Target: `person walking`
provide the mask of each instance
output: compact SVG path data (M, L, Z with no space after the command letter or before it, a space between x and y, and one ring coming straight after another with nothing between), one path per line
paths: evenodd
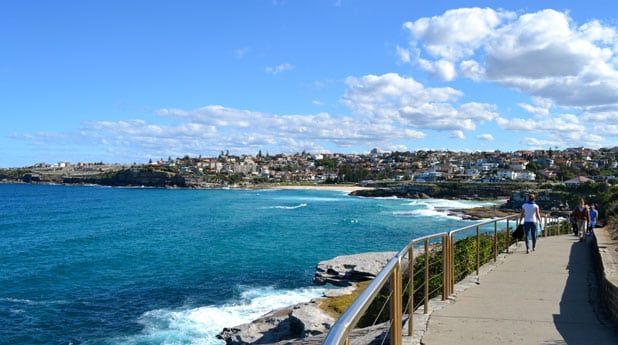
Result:
M589 215L589 211L587 207L583 198L581 198L578 205L572 212L572 214L576 221L579 235L579 242L583 242L588 223L590 219Z
M570 217L569 215L569 220L572 227L573 236L578 237L578 233L577 222L572 212L571 213Z
M588 229L588 235L592 235L598 218L598 211L595 204L591 204L589 212L589 217L590 219Z
M524 238L526 246L526 253L528 254L530 250L535 251L537 232L537 223L541 223L540 207L535 202L536 198L536 194L533 192L531 192L528 197L528 201L522 205L521 218L523 221L524 234Z

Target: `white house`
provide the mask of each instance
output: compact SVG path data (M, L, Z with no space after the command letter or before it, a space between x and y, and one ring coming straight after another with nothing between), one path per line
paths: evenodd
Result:
M497 173L497 178L499 179L503 179L514 180L517 178L517 174L515 171L509 170L499 170Z
M534 172L528 171L524 171L522 172L517 174L517 180L531 181L535 181L536 179L536 175Z

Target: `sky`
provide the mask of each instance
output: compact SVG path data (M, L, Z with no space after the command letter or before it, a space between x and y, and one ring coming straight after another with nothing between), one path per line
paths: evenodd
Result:
M235 154L315 152L355 152L433 149L472 151L562 148L575 146L610 147L618 145L618 6L612 2L524 1L369 1L335 0L313 1L272 0L238 1L7 1L0 3L0 167L24 166L40 162L143 162L153 159L191 155L213 156L226 149Z

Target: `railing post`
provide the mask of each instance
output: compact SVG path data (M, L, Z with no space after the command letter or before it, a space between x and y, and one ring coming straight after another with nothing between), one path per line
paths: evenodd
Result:
M429 291L429 244L428 239L425 239L424 243L425 257L424 280L424 314L428 314L429 308L428 309Z
M399 261L395 266L391 275L391 295L392 295L390 308L391 310L391 334L390 345L402 345L402 281L401 262Z
M408 336L413 336L413 326L414 304L414 293L415 289L414 282L414 245L412 242L408 251L409 261L408 271L409 277L409 292L408 301L409 309L408 316L409 314L408 321Z
M547 219L548 219L546 215L543 220L544 220L543 229L543 233L542 231L543 237L547 237Z
M448 276L448 235L442 235L442 257L443 263L442 270L443 268L442 277L442 300L446 300L448 296L448 290L447 286Z
M506 251L507 255L509 253L510 237L510 219L507 218L506 236Z
M497 262L498 250L498 244L497 225L497 221L495 221L494 224L494 262Z
M449 262L449 295L453 294L455 290L455 241L452 234L448 234L448 238Z
M476 265L477 277L477 281L480 274L480 226L477 226L476 229Z
M453 292L453 269L454 261L452 247L452 239L450 235L447 235L448 245L448 259L449 257L448 264L448 295L450 296Z

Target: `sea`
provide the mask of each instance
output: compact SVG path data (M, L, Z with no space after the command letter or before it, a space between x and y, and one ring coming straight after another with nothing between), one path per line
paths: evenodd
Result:
M441 211L445 207L463 208L488 204L483 202L427 199L368 198L349 196L345 192L314 190L205 190L14 184L0 184L0 344L145 344L190 344L223 345L216 335L224 328L248 322L271 310L319 297L329 287L312 285L316 263L336 256L372 251L398 251L412 238L471 224Z

